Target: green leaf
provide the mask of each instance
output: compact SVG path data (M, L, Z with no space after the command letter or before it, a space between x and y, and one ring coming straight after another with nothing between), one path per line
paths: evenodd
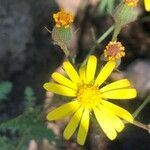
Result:
M43 122L42 124L41 118L40 120L38 116L42 110L38 107L33 110L29 112L26 112L19 116L15 118L4 122L0 124L0 130L3 131L7 131L8 129L15 133L16 132L23 136L25 136L25 140L26 142L31 139L40 140L44 139L45 138L51 141L56 139L53 133L50 129L47 129L46 124L45 126Z
M0 150L15 150L14 144L12 140L9 139L5 136L1 136L0 139Z
M12 83L7 81L3 81L5 82L1 82L0 85L0 101L5 100L7 99L7 95L11 92L12 88Z
M36 126L31 126L31 127L27 133L26 132L26 137L29 139L36 139L34 140L39 141L43 139L48 139L49 141L53 141L55 138L55 136L52 131L45 126L41 124L40 126L40 124L36 124Z
M25 92L24 90L25 100L25 111L20 115L12 119L1 122L0 123L0 129L1 133L6 134L4 133L9 133L9 137L4 138L3 135L0 135L0 150L15 150L15 148L18 144L20 149L20 150L24 150L23 149L24 146L25 148L31 139L35 139L37 141L44 140L42 139L47 139L51 142L53 141L57 142L59 140L56 140L55 136L52 131L53 130L48 129L46 125L42 120L42 117L41 119L43 109L42 106L36 106L35 103L36 99L34 95L34 93L31 87L26 87Z
M25 99L24 105L25 103L25 109L28 110L26 109L31 109L32 108L33 109L35 105L35 103L36 97L35 97L33 89L31 87L27 86L25 89L24 93L25 97L24 99Z

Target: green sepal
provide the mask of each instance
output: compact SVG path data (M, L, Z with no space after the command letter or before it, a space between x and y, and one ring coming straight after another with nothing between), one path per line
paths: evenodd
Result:
M69 41L70 43L71 38L71 34L72 36L71 31L71 27L66 27L68 28L63 27L59 27L59 28L55 26L52 31L52 40L53 38L54 42L59 43L59 42L67 44Z

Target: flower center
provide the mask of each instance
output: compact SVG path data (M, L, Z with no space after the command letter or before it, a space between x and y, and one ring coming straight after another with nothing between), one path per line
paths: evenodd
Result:
M92 108L99 104L101 98L101 94L99 90L96 86L90 85L82 85L79 89L77 95L77 99L81 104L83 107L91 109Z
M124 56L125 56L125 51L124 53L125 48L122 46L121 42L112 41L110 42L109 42L104 51L104 53L105 57L109 60L114 60L119 59Z
M139 0L124 0L124 3L128 5L130 7L135 7L137 4Z
M73 22L74 18L72 14L63 10L60 11L54 14L53 15L54 20L55 20L57 28L58 27L63 27L61 26L68 27L69 27L72 22Z

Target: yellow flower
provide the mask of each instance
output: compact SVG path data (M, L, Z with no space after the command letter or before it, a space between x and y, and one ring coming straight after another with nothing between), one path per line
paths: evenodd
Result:
M146 11L150 11L150 0L144 0L144 3Z
M131 123L133 122L133 117L129 112L122 108L108 101L109 98L113 100L118 99L122 100L135 98L137 94L135 89L131 87L130 82L126 79L119 80L107 85L101 87L112 72L116 65L115 61L109 61L96 76L97 60L95 56L92 55L88 58L87 65L80 68L78 74L77 72L70 62L67 61L63 63L63 67L69 78L63 76L59 73L55 72L52 74L52 78L58 83L51 83L49 82L44 84L44 88L49 91L62 95L72 97L71 101L55 109L47 114L47 120L51 121L54 120L58 120L68 116L73 115L64 131L63 135L66 140L70 139L74 132L78 129L77 138L77 142L81 145L85 144L86 137L88 132L90 119L90 115L94 114L97 121L99 125L102 129L109 139L113 140L117 137L117 132L121 132L124 128L124 124L121 119L123 119Z
M115 60L120 59L120 58L125 56L125 50L124 52L125 49L123 45L122 46L121 42L111 41L111 43L110 41L104 50L104 55L107 60Z
M128 5L130 7L136 7L139 0L124 0L124 3Z
M59 27L57 28L62 27L68 28L69 27L72 22L73 24L74 18L74 17L71 13L67 12L62 9L62 10L58 12L53 14L53 17L56 23L56 27Z

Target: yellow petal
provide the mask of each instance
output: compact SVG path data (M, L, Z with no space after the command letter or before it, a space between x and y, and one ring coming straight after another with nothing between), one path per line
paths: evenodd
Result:
M78 74L75 69L69 61L67 61L63 63L63 68L64 68L66 72L69 77L73 82L78 83L80 82L80 79Z
M77 128L81 119L83 111L83 107L80 107L73 116L65 129L63 135L66 140L70 139L70 138L73 134Z
M61 74L56 72L55 71L52 75L52 78L57 82L61 84L76 90L77 89L77 85L70 80L65 77Z
M87 68L86 73L87 83L90 83L94 78L97 64L97 58L96 57L92 55L92 56L89 57L87 64Z
M133 123L133 116L126 110L114 104L104 100L101 101L101 102L104 106L105 107L111 111L116 115L121 118L129 122Z
M83 113L83 116L82 116L80 124L79 129L77 136L77 140L78 144L83 145L84 145L87 135L89 127L89 119L90 121L89 114L89 110L87 109L85 109Z
M137 93L135 89L117 89L119 90L114 90L102 93L102 98L107 99L131 99L136 97Z
M49 91L53 92L57 94L66 96L75 97L76 95L76 91L67 87L65 87L65 86L54 83L52 83L48 82L50 83L45 83L43 87L48 91Z
M74 101L64 104L61 106L55 109L47 114L47 120L50 121L54 120L58 120L70 115L76 111L80 106L78 102L79 101Z
M80 78L83 83L86 83L86 69L85 65L84 65L80 67L79 72Z
M109 111L109 109L108 109L102 105L97 106L100 108L103 113L104 114L110 119L111 125L118 131L116 132L121 132L123 130L124 126L123 122L119 119L121 118L119 118L115 115L114 114L113 112Z
M146 11L150 11L150 0L144 0L144 3Z
M109 61L102 69L98 75L95 81L95 85L100 86L104 81L105 83L105 81L109 76L112 72L116 65L116 62L114 61Z
M94 108L94 113L97 120L100 126L104 132L110 140L114 140L116 138L117 134L116 130L114 128L111 124L111 120L104 114L103 113L102 111L97 108Z
M126 79L121 79L123 80L119 80L107 85L100 89L100 92L104 92L116 89L125 88L129 87L130 86L130 82Z

